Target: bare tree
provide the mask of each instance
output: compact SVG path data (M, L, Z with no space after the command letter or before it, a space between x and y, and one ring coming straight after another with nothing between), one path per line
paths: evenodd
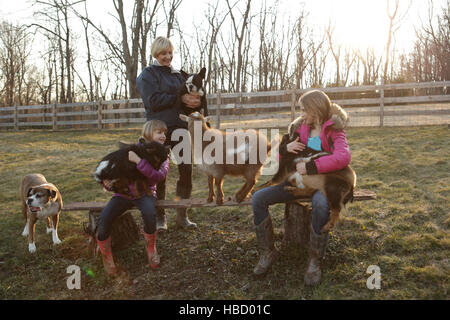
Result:
M141 61L141 69L143 69L148 65L147 54L147 41L150 33L153 39L156 35L158 24L155 20L156 20L156 15L160 4L160 0L155 0L153 5L151 6L148 0L146 0L143 12L141 35L140 53ZM151 55L148 60L151 61Z
M344 47L344 55L342 73L340 78L342 79L341 82L343 86L347 86L348 81L350 73L352 69L353 64L354 64L357 58L357 55L353 49L351 48L346 47L345 49Z
M54 84L53 71L54 65L53 60L53 56L56 52L53 47L54 45L51 41L51 39L47 39L49 40L47 52L43 53L43 67L40 71L40 74L37 82L36 83L38 91L38 95L37 99L40 103L45 104L50 104L52 100L52 95Z
M136 0L134 6L134 12L131 24L131 51L130 49L127 32L127 25L124 12L123 0L114 0L114 6L118 14L122 33L122 49L124 56L126 69L126 73L129 86L129 93L131 98L135 98L139 96L136 86L137 70L139 58L139 51L140 31L142 27L142 14L144 10L144 0Z
M26 81L30 68L28 59L32 45L32 40L30 35L24 26L14 25L3 21L0 25L0 72L1 78L4 83L0 83L3 87L1 91L3 103L6 105L12 105L15 103L23 104L24 100L30 100L30 98L26 98L24 94L28 91Z
M296 76L295 84L296 88L302 88L304 83L309 80L311 86L315 86L322 84L325 67L325 62L328 55L329 49L325 49L324 46L326 39L326 35L318 36L314 36L311 30L307 25L307 18L308 14L303 8L300 12L295 25L297 45L296 53L297 52L295 72ZM305 80L305 72L308 68L311 72L309 74L313 79Z
M330 21L326 32L327 32L328 41L331 52L335 61L336 69L336 76L335 85L338 86L340 85L340 71L341 73L340 66L340 58L342 45L334 43L333 35L334 31L334 27L331 26L331 21Z
M232 22L234 34L235 38L237 42L237 53L236 51L237 58L237 62L235 75L236 79L236 90L241 90L242 67L244 63L243 58L243 48L246 30L249 26L250 14L251 0L247 0L245 7L244 12L239 14L243 17L240 23L235 20L237 19L236 15L233 11L233 8L237 5L238 1L233 5L230 5L229 0L226 0Z
M176 15L175 16L176 11L182 2L184 0L170 0L169 7L166 11L166 9L163 2L165 17L166 15L167 27L167 33L165 37L170 38L172 31L175 27Z
M430 68L424 73L429 75L435 80L446 80L450 79L450 1L447 1L446 7L443 7L441 13L436 16L436 24L433 23L434 9L433 1L429 1L429 6L426 25L422 23L421 31L416 33L423 49L428 49L427 55L423 54L422 58L430 58L426 65Z
M61 102L72 102L73 98L73 77L72 73L74 60L73 59L73 55L74 51L71 42L71 29L69 25L69 11L72 7L74 5L83 1L84 0L70 2L67 0L48 0L46 1L34 0L34 5L40 7L35 13L36 16L45 18L44 23L34 23L30 25L38 28L46 33L52 34L57 38L60 61L60 93L59 97ZM50 26L46 25L45 23L50 23Z
M308 63L304 66L310 69L309 85L308 83L306 87L322 87L324 84L324 74L326 65L326 61L329 53L329 48L324 46L325 36L323 36L322 40L316 45L315 41L312 38L309 43L309 52L311 52L311 57Z
M87 17L76 13L79 17L88 23L101 35L108 46L113 56L124 65L126 73L128 85L128 91L131 98L137 98L139 95L136 87L136 83L138 64L142 50L140 43L144 22L143 21L143 16L145 4L144 0L135 0L134 3L132 19L129 26L125 18L125 17L123 0L114 0L113 2L117 16L116 18L119 23L121 32L121 43L119 44L110 39L109 35L103 31L102 26L98 26ZM130 30L130 40L128 37L128 27Z
M358 50L357 55L363 66L363 85L369 85L374 84L379 77L379 72L382 62L382 56L376 54L374 49L371 47L367 47L364 55Z
M206 36L207 40L207 61L208 59L207 68L208 69L206 81L207 88L212 89L212 75L214 75L214 91L217 91L217 50L217 38L221 28L229 12L224 13L220 16L218 12L219 5L219 1L217 0L214 5L208 3L208 10L207 8L206 18L208 22L208 31Z
M88 70L89 84L89 88L86 87L83 82L82 77L79 76L80 79L84 87L89 101L94 101L95 98L94 93L94 80L92 60L91 47L90 43L89 30L89 25L85 20L81 19L84 29L84 33L86 44L87 56L87 60L86 62ZM84 1L85 16L88 17L87 3Z
M409 11L409 7L408 8L403 15L399 16L399 0L395 0L394 4L394 8L391 13L390 6L390 0L386 0L387 6L387 13L389 20L388 38L386 45L385 62L384 66L383 77L384 81L387 81L388 75L388 69L390 61L389 56L390 58L390 50L393 38L395 34L400 27L406 16L408 11ZM409 2L409 6L412 5Z

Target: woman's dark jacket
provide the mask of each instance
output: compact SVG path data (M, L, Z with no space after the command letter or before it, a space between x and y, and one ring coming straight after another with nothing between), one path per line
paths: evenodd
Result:
M182 113L181 106L176 104L177 98L177 90L186 80L181 73L167 66L159 66L154 64L145 68L137 78L137 87L143 101L145 107L147 120L157 119L165 122L170 132L176 128L187 128L187 123L183 121L179 118L179 114Z

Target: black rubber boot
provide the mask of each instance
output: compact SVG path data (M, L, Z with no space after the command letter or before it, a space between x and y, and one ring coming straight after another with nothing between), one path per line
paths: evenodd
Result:
M317 285L320 281L321 277L321 263L325 255L328 238L329 237L328 233L317 234L311 226L309 246L309 257L308 266L304 278L305 284L309 286L313 286Z
M276 260L278 258L279 254L274 245L274 235L272 221L270 216L269 216L258 225L254 227L256 232L258 246L260 251L260 258L256 266L253 271L255 276L261 276L267 273L273 264Z
M197 224L190 221L187 214L187 208L179 208L175 210L177 211L176 224L177 226L183 228L197 228ZM191 195L192 188L192 184L187 184L189 183L182 184L179 179L177 182L176 195L182 199L189 199Z
M156 229L159 231L166 231L167 229L167 221L165 213L165 210L162 208L157 208L156 211ZM165 199L166 191L166 180L164 179L164 180L159 182L156 187L156 191L157 199L163 200Z

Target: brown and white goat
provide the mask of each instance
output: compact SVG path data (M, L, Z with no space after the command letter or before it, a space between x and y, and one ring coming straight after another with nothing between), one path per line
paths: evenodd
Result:
M271 179L262 185L256 188L256 191L287 180L290 184L284 189L296 196L303 197L310 197L318 190L327 198L330 208L330 217L328 223L322 228L321 232L326 232L334 228L338 220L341 210L345 208L345 204L349 201L353 200L353 192L356 185L356 175L353 169L349 166L338 171L320 174L308 175L301 175L296 169L296 164L300 162L307 162L318 157L326 155L328 153L315 151L307 147L306 149L296 154L290 153L283 156L280 161L278 171ZM296 135L289 139L288 135L285 135L281 143L286 144L295 140Z
M209 128L206 124L210 117L205 117L197 111L187 116L180 113L180 119L187 122L192 144L191 145L194 161L198 166L201 171L205 172L208 176L209 195L207 201L212 202L215 196L214 187L215 183L217 190L216 204L222 204L224 201L224 195L222 187L225 175L242 176L245 178L245 184L239 189L235 195L236 202L242 202L247 196L253 188L256 183L271 147L265 135L253 129L229 132L225 132L217 129ZM210 156L205 158L204 156L206 151L210 151Z
M338 220L340 212L345 208L346 203L353 200L353 192L356 185L356 175L353 169L349 166L348 166L338 171L328 173L311 175L302 175L297 172L292 172L287 175L287 179L291 185L284 188L295 196L304 196L308 197L313 195L318 189L327 198L330 208L330 215L329 220L325 226L323 226L321 232L327 232L334 228Z

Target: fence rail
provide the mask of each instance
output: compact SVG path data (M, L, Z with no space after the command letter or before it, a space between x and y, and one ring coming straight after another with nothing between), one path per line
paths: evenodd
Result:
M343 106L349 114L352 120L350 125L357 126L370 126L422 124L450 124L450 80L440 82L431 82L375 85L365 86L319 88L329 95L333 101ZM78 128L97 128L101 129L122 126L120 125L142 123L146 122L144 106L141 99L131 99L127 100L115 100L62 104L0 107L0 128L11 128L50 127L54 130L67 127ZM215 126L223 128L230 127L284 127L298 115L298 97L309 89L294 89L290 90L232 93L223 93L219 92L207 95L208 103L208 109L215 120Z

